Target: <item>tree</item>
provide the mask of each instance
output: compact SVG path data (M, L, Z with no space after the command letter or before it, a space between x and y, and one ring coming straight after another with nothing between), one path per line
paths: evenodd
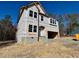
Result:
M65 15L65 18L68 19L66 20L70 22L67 24L67 29L66 27L67 31L67 34L71 34L75 29L75 28L79 27L78 18L79 20L79 15L77 14L69 14Z
M2 18L0 21L0 39L1 41L10 40L14 40L15 38L16 30L14 26L11 21L12 20L11 17L12 16L6 15L3 20Z
M58 15L57 19L59 23L59 30L60 36L63 36L64 34L64 19L62 15Z

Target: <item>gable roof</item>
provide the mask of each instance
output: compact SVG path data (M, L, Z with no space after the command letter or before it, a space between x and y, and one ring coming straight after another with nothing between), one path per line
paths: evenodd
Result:
M20 8L20 12L21 11L17 21L18 24L20 17L21 17L24 10L25 9L27 9L35 5L41 15L40 11L40 10L37 5L41 5L40 6L44 12L45 14L41 14L43 15L47 15L46 14L45 10L44 9L40 3L41 2L36 1L38 2L33 2L27 5L28 6L23 6Z
M24 10L25 9L27 9L31 7L36 6L36 7L38 10L40 15L42 15L48 17L52 17L50 15L46 14L46 12L44 8L42 6L40 2L36 1L37 2L33 2L29 4L26 6L22 6L20 9L21 13L20 11L19 17L17 21L18 24L20 17L21 17ZM44 13L44 14L40 12L40 10L38 6L36 5L39 5L40 6Z
M38 4L46 15L46 13L44 9L40 3L41 2L36 1L38 2L33 2L31 3L26 6L23 6L19 9L27 9L35 5L36 7L39 11L40 13L40 8L37 6Z

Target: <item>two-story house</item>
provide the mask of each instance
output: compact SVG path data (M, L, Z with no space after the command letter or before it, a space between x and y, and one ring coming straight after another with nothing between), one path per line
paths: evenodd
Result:
M22 41L26 41L24 40L29 41L33 41L31 42L36 41L38 40L38 36L41 37L42 37L46 40L57 38L59 36L59 32L58 21L57 20L52 18L52 17L47 15L44 9L39 2L34 2L32 3L27 6L25 6L21 7L20 12L19 20L18 21L17 30L16 37L18 42ZM40 38L39 40L41 40Z

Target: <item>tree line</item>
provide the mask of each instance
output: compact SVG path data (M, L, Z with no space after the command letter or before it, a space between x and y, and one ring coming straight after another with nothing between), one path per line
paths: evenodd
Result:
M69 35L73 35L77 33L79 33L79 14L74 14L76 13L72 14L68 14L60 15L56 16L56 18L59 22L59 28L60 36ZM77 32L76 33L76 31L77 31Z
M0 41L2 41L15 40L16 38L16 27L13 25L11 16L7 15L2 19L0 19Z

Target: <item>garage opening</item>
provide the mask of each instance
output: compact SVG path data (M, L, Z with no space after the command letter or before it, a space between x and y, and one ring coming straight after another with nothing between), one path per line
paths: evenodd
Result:
M48 31L48 38L50 39L55 38L58 33L59 32L56 32Z

